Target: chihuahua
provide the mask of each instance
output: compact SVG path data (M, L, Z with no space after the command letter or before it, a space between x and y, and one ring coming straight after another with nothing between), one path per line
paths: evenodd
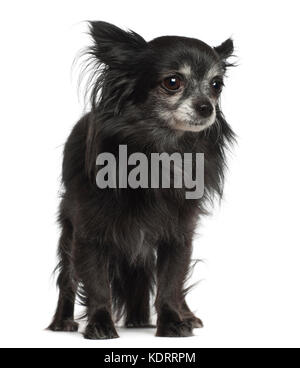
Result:
M227 61L233 52L233 43L230 38L217 47L211 47L198 39L174 36L163 36L147 42L134 31L125 31L111 24L99 21L89 23L93 44L88 50L88 67L92 67L92 75L88 89L91 98L90 110L74 127L65 145L62 171L63 193L59 213L61 232L58 250L58 275L59 298L56 312L49 329L55 331L78 331L78 324L74 319L74 305L76 296L86 308L87 325L84 334L86 339L110 339L119 337L114 324L122 318L127 328L151 327L151 296L155 295L155 306L157 313L157 337L184 337L193 335L193 329L201 327L203 322L192 313L186 301L187 288L186 283L192 263L191 257L194 232L199 218L208 212L207 205L217 195L222 196L227 147L235 141L235 135L222 114L219 103L227 67L233 65ZM142 187L106 186L97 184L98 156L104 153L117 157L114 165L122 170L118 153L121 146L125 146L129 154L141 153L148 158L153 154L204 153L204 188L201 198L186 199L185 188Z

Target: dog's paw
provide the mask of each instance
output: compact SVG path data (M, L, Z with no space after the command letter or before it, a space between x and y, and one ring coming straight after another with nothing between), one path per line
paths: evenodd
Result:
M77 332L79 327L79 324L72 320L64 320L60 321L53 321L48 328L48 330L54 331L59 332L57 331L64 332Z
M157 331L156 336L161 337L188 337L193 336L193 324L188 321L176 322L178 321L172 321L174 322L170 322L158 324L158 327Z
M86 328L85 332L84 333L84 339L97 340L112 339L119 338L119 337L115 328L113 324L107 323L89 323Z

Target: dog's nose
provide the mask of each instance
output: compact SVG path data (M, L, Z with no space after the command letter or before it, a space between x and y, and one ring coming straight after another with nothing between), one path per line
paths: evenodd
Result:
M197 102L195 107L200 116L204 118L207 118L211 116L213 112L213 107L211 103L207 100L203 100L198 102Z

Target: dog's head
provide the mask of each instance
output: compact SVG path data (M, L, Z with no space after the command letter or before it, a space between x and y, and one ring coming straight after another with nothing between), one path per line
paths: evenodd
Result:
M233 41L229 39L217 47L212 48L200 40L189 38L173 36L160 37L148 42L133 31L126 32L110 24L103 22L91 22L91 34L94 40L94 44L90 50L94 58L103 65L101 83L96 82L93 94L94 100L94 105L102 101L102 108L112 108L116 114L120 114L128 109L136 108L143 111L146 116L156 118L164 125L177 130L198 132L205 129L214 124L219 107L218 103L224 82L224 76L228 64L226 60L233 54Z

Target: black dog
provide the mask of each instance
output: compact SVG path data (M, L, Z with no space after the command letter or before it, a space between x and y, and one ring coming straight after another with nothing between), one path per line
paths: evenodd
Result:
M226 61L233 53L233 41L229 39L219 46L212 48L197 39L171 36L160 37L148 42L132 31L127 32L105 22L90 22L90 30L94 43L89 52L94 70L91 92L91 111L80 120L74 128L65 146L62 178L65 191L61 202L59 220L62 230L59 246L59 273L58 284L60 292L57 310L49 329L57 331L77 331L78 325L74 321L74 303L76 294L87 308L88 323L84 336L89 339L106 339L118 337L113 320L124 315L126 327L147 327L150 323L150 297L156 285L157 336L191 336L194 328L202 327L202 322L190 310L185 300L186 293L185 284L191 261L193 233L199 216L206 213L206 203L217 194L221 196L225 163L224 149L234 140L234 134L222 115L219 105L219 99L226 69L230 64ZM205 153L205 189L201 199L185 199L186 188L124 188L119 186L100 189L96 182L97 169L96 160L100 153L108 152L117 156L120 145L127 145L128 153L140 152L149 157L153 153Z

